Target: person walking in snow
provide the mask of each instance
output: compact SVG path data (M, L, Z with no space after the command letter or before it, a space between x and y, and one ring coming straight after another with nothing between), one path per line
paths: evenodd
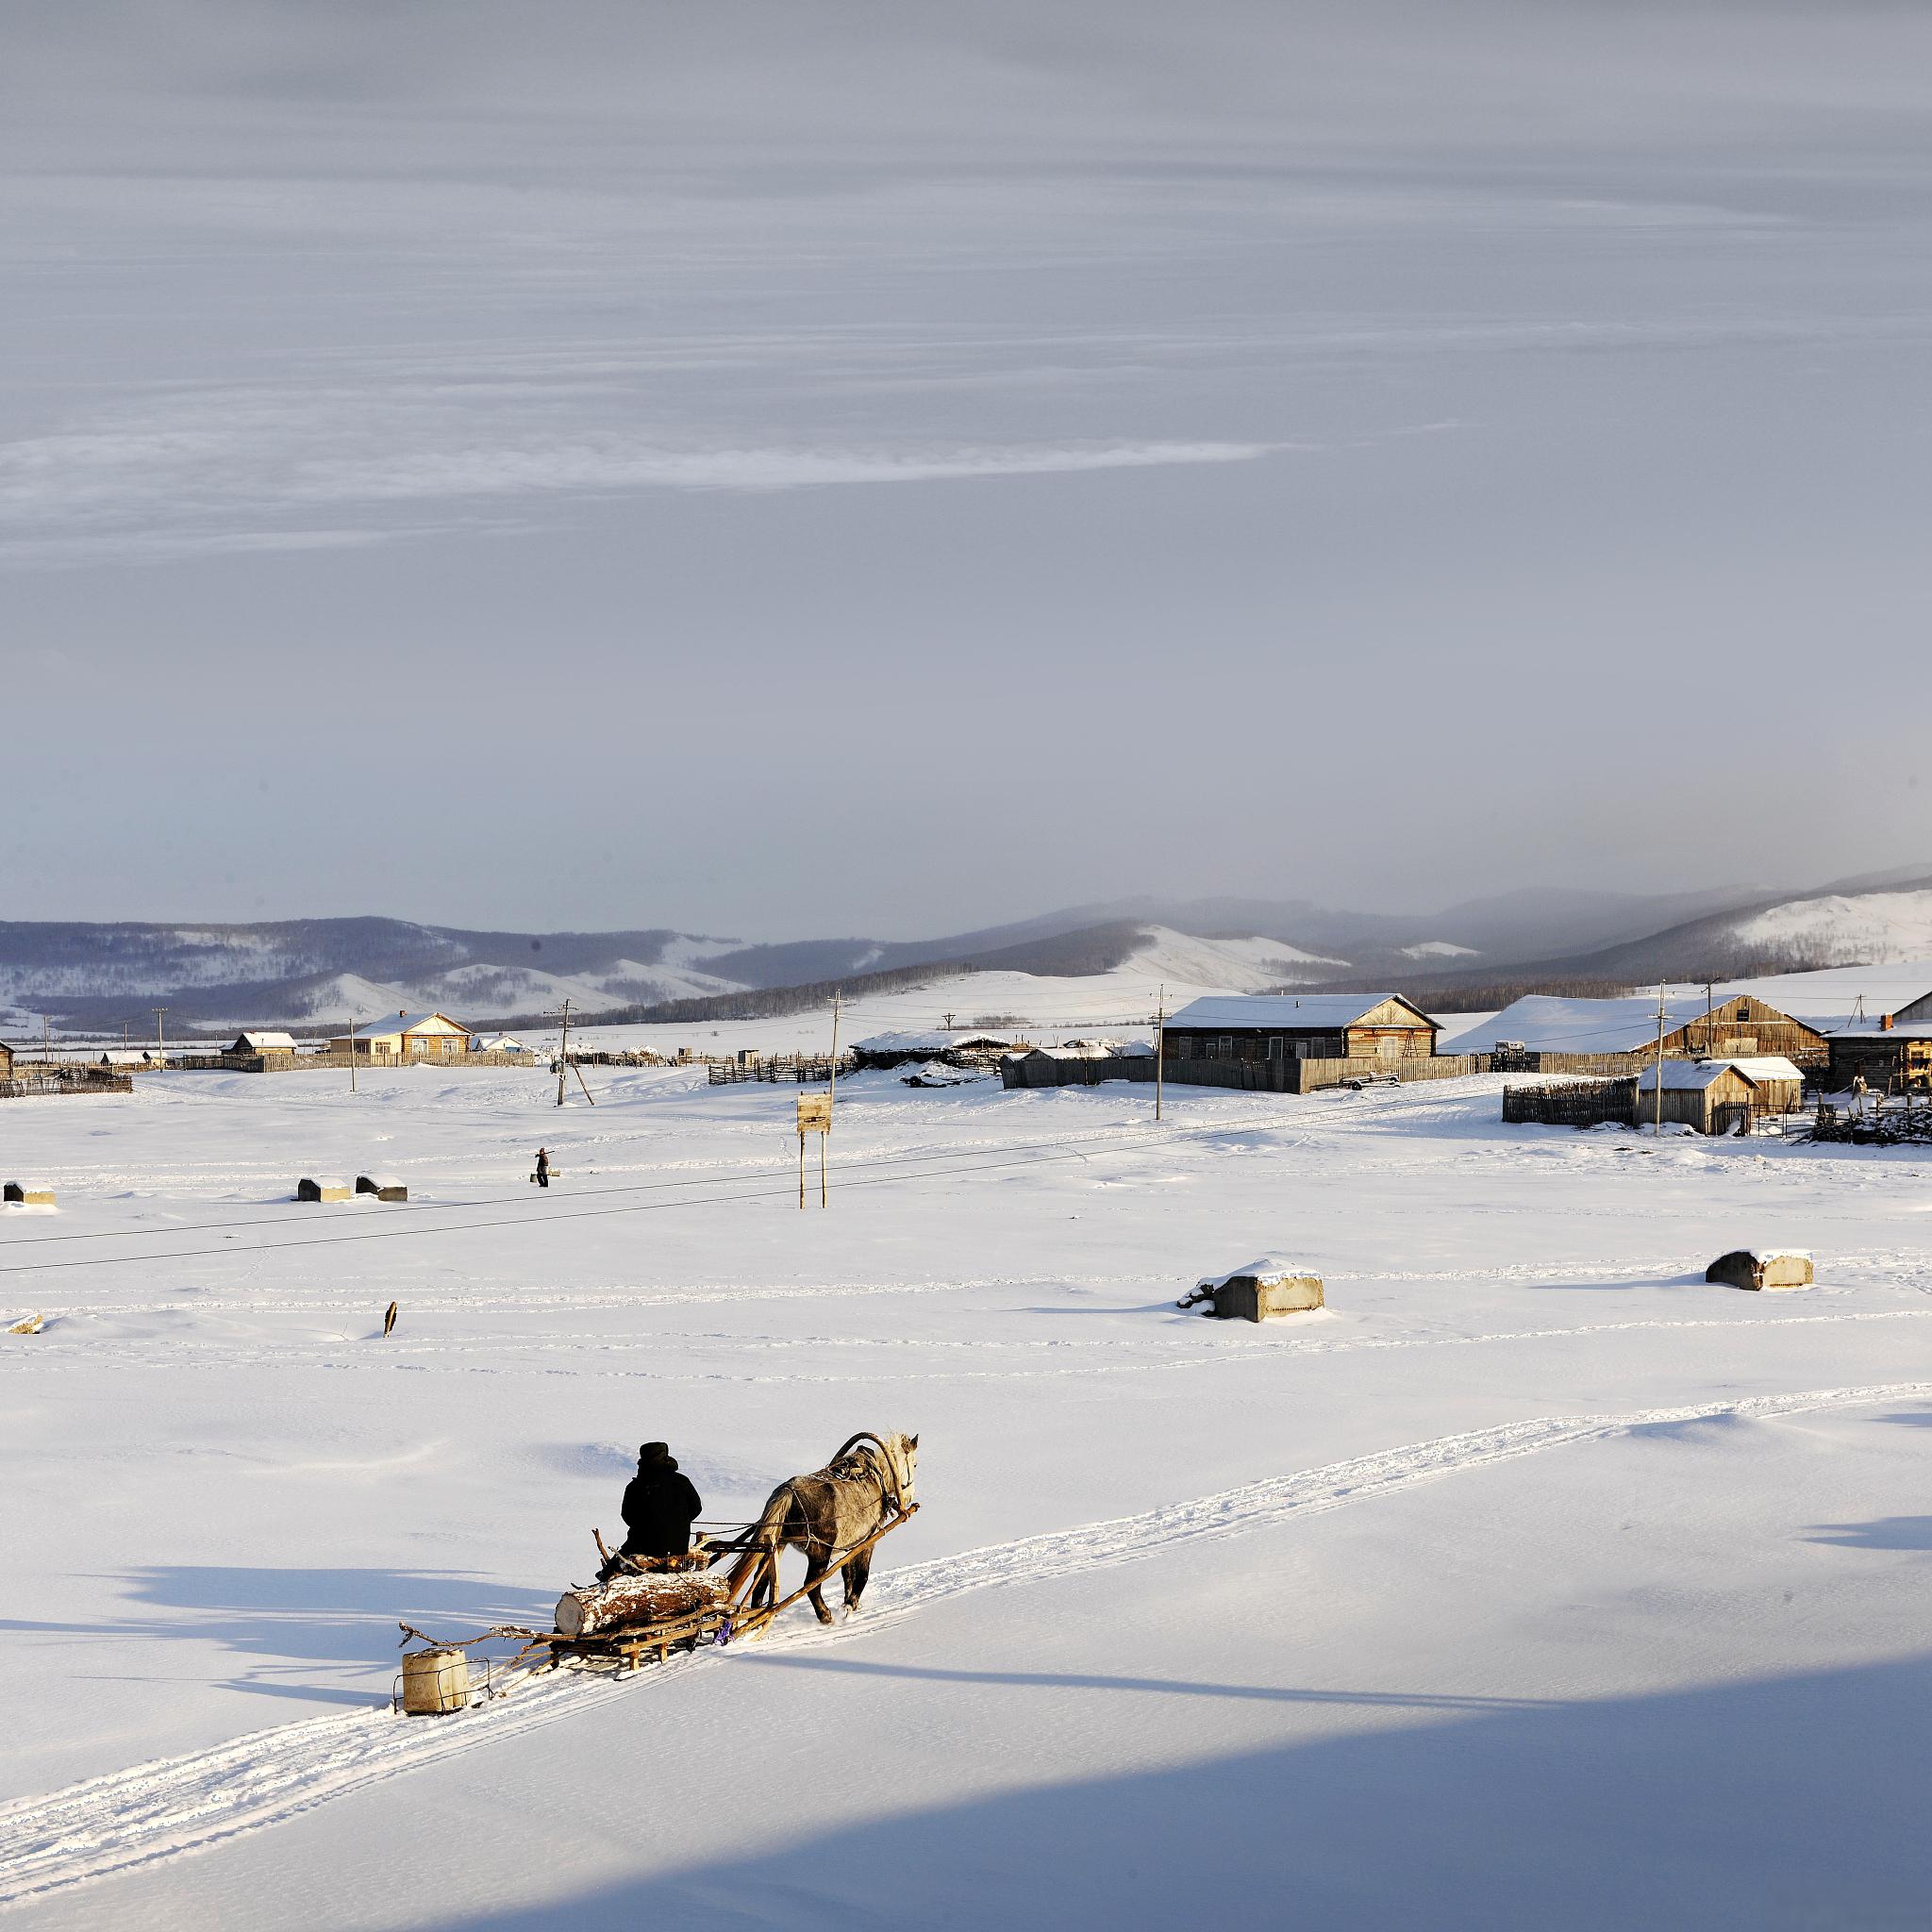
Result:
M546 1149L540 1147L537 1153L535 1179L540 1188L548 1189L550 1175L550 1160Z
M625 1491L621 1507L628 1534L620 1554L639 1557L657 1557L686 1555L691 1547L691 1524L702 1512L701 1500L692 1483L682 1474L665 1441L641 1444L637 1473Z

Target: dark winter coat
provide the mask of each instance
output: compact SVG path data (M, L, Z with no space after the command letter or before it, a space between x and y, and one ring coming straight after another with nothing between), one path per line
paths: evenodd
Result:
M621 1512L629 1531L623 1552L634 1556L679 1556L691 1548L691 1524L702 1512L701 1500L691 1482L679 1472L675 1459L668 1459L641 1470L625 1488Z

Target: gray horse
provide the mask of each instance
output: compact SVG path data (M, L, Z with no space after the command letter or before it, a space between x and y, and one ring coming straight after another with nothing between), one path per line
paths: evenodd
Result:
M757 1607L776 1601L777 1553L786 1546L802 1550L808 1557L808 1596L821 1623L834 1622L821 1591L824 1577L834 1566L843 1572L845 1613L856 1613L868 1580L873 1552L870 1548L840 1563L835 1558L915 1503L914 1480L919 1437L861 1431L848 1440L824 1469L782 1482L773 1492L752 1531L753 1546L730 1572L729 1586L734 1595L757 1566L766 1564L748 1607Z

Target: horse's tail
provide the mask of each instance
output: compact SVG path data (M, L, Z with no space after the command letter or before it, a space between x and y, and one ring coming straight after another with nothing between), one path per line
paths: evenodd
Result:
M791 1481L787 1481L773 1491L760 1516L750 1527L750 1546L728 1574L727 1588L734 1596L758 1565L776 1555L786 1522L794 1502Z

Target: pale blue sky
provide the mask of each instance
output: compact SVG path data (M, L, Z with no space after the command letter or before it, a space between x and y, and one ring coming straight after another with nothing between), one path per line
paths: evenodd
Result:
M1525 883L1797 882L1932 857L1915 691L1925 652L1931 21L1918 6L1023 6L339 4L80 1L10 16L0 141L0 632L7 660L8 917L250 917L374 910L463 924L915 935L1133 891L1277 893L1423 907Z

